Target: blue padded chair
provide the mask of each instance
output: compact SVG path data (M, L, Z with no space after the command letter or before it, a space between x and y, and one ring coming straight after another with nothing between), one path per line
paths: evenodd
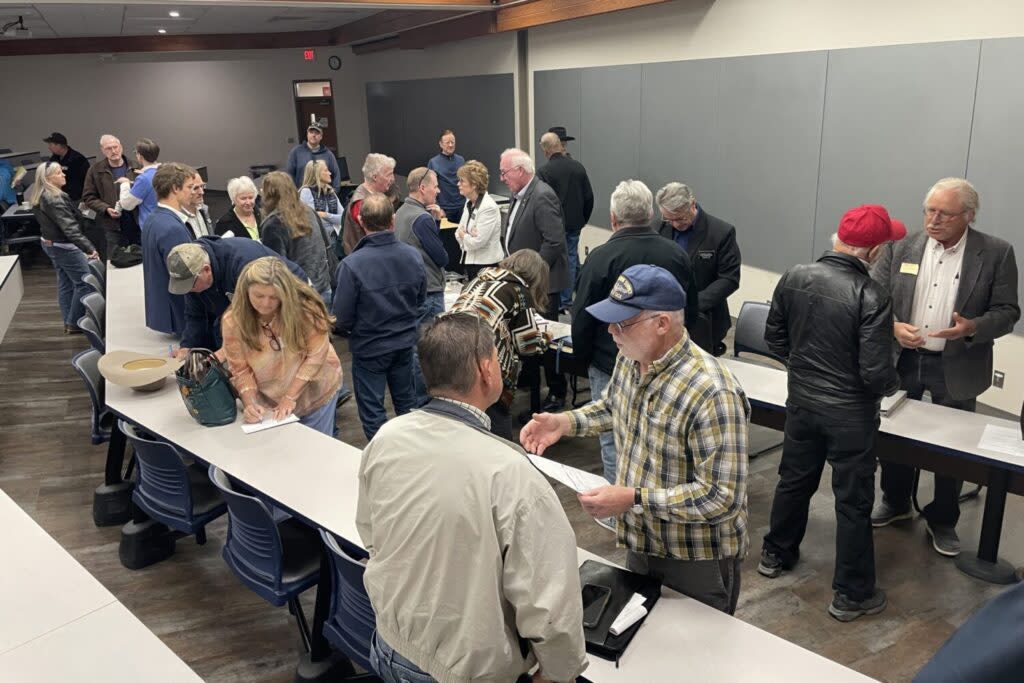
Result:
M72 358L72 365L85 382L92 404L91 437L93 445L108 442L114 423L114 416L105 408L104 383L98 368L98 361L102 353L95 349L90 349L79 353Z
M734 338L734 357L738 357L743 352L763 356L785 365L784 359L770 351L764 338L767 318L770 310L770 304L765 302L744 301L738 316ZM783 441L778 441L753 453L749 453L749 458L754 458L778 448L782 445Z
M351 660L367 671L372 671L369 660L370 649L375 626L375 615L363 583L365 567L359 560L367 557L367 552L322 529L320 535L328 552L328 556L332 570L332 586L330 611L323 630L324 635L331 644ZM365 680L378 680L373 675ZM356 677L345 680L358 680Z
M321 555L321 543L317 531L292 518L277 522L265 502L256 497L237 492L226 473L211 465L209 472L210 479L221 492L227 503L229 514L228 534L222 555L233 572L249 589L275 606L288 605L290 613L295 616L305 650L310 651L310 631L298 598L300 594L318 583Z
M100 294L101 296L105 296L105 290L104 286L94 273L91 272L83 277L82 281L92 289L96 293Z
M102 291L105 292L106 278L106 268L102 259L98 259L96 260L90 260L88 263L91 271L96 277L102 287Z
M101 336L105 336L105 298L100 293L92 292L82 297L82 303L86 310L87 314L95 321Z
M88 314L82 316L77 323L78 326L89 341L91 346L102 354L105 354L105 341L92 317Z
M227 506L219 491L209 479L206 466L196 463L189 466L171 444L140 435L134 427L121 420L118 424L134 451L138 474L131 500L151 518L185 534L195 535L197 544L202 545L206 542L205 526L227 512Z

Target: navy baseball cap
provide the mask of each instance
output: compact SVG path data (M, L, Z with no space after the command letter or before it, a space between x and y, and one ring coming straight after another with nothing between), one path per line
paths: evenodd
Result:
M673 275L663 268L651 265L639 264L626 269L617 279L608 298L587 307L586 311L602 322L610 324L622 322L645 310L658 311L672 311L681 310L686 307L686 293Z

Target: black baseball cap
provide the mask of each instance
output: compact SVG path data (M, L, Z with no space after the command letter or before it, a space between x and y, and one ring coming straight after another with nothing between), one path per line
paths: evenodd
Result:
M68 142L67 138L61 133L57 132L53 132L47 137L43 139L44 142L49 143L59 144L67 146Z

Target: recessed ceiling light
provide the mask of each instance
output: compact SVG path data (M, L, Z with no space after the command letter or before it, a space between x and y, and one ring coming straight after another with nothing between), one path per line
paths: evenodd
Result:
M165 34L167 33L166 29L161 28L156 31L160 34Z
M169 16L175 18L181 17L180 16L180 12L176 10L173 10L169 12Z

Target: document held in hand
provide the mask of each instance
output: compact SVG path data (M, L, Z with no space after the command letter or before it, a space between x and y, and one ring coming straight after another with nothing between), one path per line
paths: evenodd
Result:
M609 485L608 481L602 476L594 474L556 462L544 457L528 453L527 455L535 466L545 475L571 488L579 494L603 486Z

